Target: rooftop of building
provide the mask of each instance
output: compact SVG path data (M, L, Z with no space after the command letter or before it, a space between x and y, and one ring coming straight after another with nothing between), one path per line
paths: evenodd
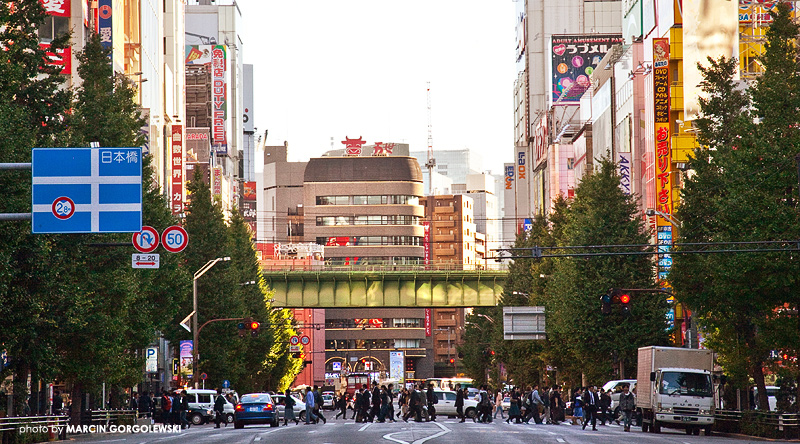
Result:
M423 181L421 169L416 159L412 157L390 157L323 157L310 159L305 170L304 182L355 182L394 181L419 182Z

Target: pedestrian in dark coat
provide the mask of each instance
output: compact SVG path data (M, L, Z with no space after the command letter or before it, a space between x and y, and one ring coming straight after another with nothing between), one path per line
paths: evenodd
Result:
M217 396L214 403L215 421L216 428L220 428L220 425L224 420L226 428L228 423L224 408L227 402L227 401L223 395L221 389L217 388Z
M429 417L429 421L435 421L436 417L436 410L434 404L438 403L438 399L435 393L434 394L433 384L429 383L427 392L426 396L427 400L427 405Z

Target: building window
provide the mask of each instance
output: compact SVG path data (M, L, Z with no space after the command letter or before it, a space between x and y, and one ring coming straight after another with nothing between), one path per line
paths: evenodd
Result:
M320 216L316 217L316 226L322 226L351 225L419 225L419 216L395 215L359 215L357 216Z
M62 17L47 15L44 21L40 26L38 32L40 42L45 43L49 43L59 36L70 33L69 24L69 17Z

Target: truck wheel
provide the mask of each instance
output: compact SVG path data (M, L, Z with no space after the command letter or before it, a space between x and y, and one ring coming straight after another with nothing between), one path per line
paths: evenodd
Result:
M476 410L473 408L471 407L467 409L465 413L466 417L470 419L474 418L476 415Z
M190 421L191 421L193 425L200 425L204 423L204 419L202 415L198 413L196 413L191 416Z
M660 423L656 420L655 419L653 420L652 429L653 433L659 434L660 432L661 434L661 427Z
M704 435L707 436L711 436L712 434L712 426L709 426L704 428Z

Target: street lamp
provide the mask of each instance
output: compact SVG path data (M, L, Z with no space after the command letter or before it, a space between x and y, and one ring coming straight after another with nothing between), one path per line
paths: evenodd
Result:
M193 281L193 349L193 364L192 379L196 389L198 385L197 381L199 376L198 353L199 330L198 329L198 313L197 290L197 280L204 274L220 261L230 261L230 257L220 257L209 261L194 274Z
M665 219L672 224L676 231L676 237L679 237L680 229L683 225L669 214L653 209L649 208L644 211L647 216L659 216Z

